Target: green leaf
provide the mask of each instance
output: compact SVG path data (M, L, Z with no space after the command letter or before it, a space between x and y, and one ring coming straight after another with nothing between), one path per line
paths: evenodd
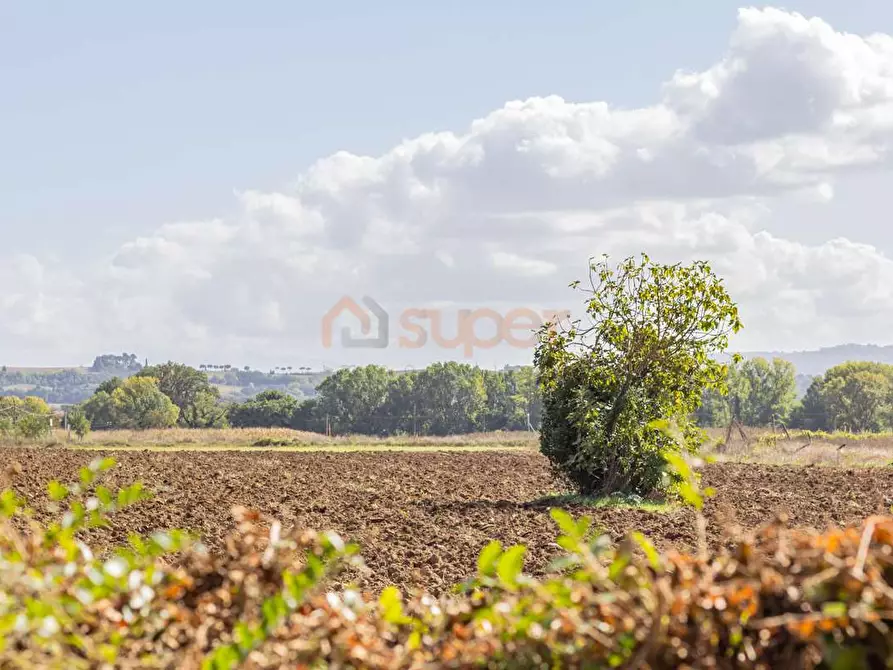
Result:
M112 502L112 498L111 493L106 487L102 486L97 486L95 490L96 496L104 506L108 507Z
M69 493L69 489L56 480L52 480L47 486L49 497L54 501L62 501Z
M232 670L238 666L241 661L237 648L233 645L219 647L202 663L202 670Z
M233 638L235 642L242 654L247 654L252 649L252 640L253 636L248 626L243 622L238 622L235 627L233 633Z
M496 562L502 554L502 546L500 542L494 540L487 545L480 553L477 561L478 573L482 576L492 576L495 570Z
M523 569L523 563L526 552L526 547L522 545L517 545L510 548L499 558L497 566L497 574L501 584L506 588L511 589L516 588Z
M98 461L96 465L96 470L99 472L105 472L109 470L116 465L116 460L110 457L106 457Z
M615 581L622 573L629 564L630 560L629 556L620 553L612 562L609 568L608 575L610 580Z
M550 511L550 516L564 534L576 539L579 539L580 535L578 532L577 524L571 515L567 512L559 508L552 508Z
M388 622L392 624L400 624L403 620L403 613L402 596L400 590L394 586L390 586L383 590L379 599L379 603L383 618Z
M822 614L827 617L840 618L847 616L848 612L848 607L846 603L842 602L829 602L822 605Z
M670 423L665 419L658 419L650 422L646 425L649 429L658 431L663 433L669 435L671 431Z

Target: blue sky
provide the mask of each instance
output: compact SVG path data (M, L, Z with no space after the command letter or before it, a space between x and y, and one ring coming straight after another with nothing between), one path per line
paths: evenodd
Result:
M667 247L667 255L718 257L753 315L747 341L755 348L809 347L856 339L888 341L886 322L854 319L855 297L893 302L878 286L893 278L893 236L887 221L891 137L883 121L893 57L873 33L893 34L893 3L870 0L803 0L774 6L785 11L737 15L741 3L727 0L442 3L378 2L60 2L0 0L0 279L7 272L15 292L0 298L7 317L0 325L0 350L15 351L20 363L69 363L106 349L186 359L210 347L242 360L269 349L272 363L282 363L295 329L310 324L300 338L316 338L317 312L338 292L373 288L380 303L409 281L428 292L411 300L463 301L470 295L456 277L489 276L494 297L517 303L523 290L557 308L539 288L545 280L562 289L591 255L607 247L622 252ZM648 166L654 155L678 161L678 168L639 174L605 168L629 152ZM538 223L499 234L475 222L493 217L532 216ZM577 222L570 227L554 213L557 192ZM77 325L58 342L46 334L48 323ZM224 303L213 304L201 282L226 287ZM113 304L118 321L72 316L98 313ZM533 99L520 121L505 103ZM273 280L254 285L245 270L269 271ZM700 94L673 75L679 70L694 74ZM451 130L442 147L417 137ZM535 225L556 226L550 237L534 240ZM826 265L845 268L827 282L818 276ZM838 122L852 113L851 136L841 137ZM624 221L626 242L603 219ZM246 332L241 323L267 321L267 330ZM747 118L764 127L756 144ZM839 309L839 323L829 324L827 309ZM744 265L765 284L750 285ZM790 11L822 19L808 25ZM710 169L701 172L697 157L709 156ZM610 105L605 119L595 103ZM433 266L457 276L435 276ZM251 246L259 234L268 246ZM325 160L341 150L348 158Z
M10 248L31 253L37 246L66 256L85 245L104 251L163 222L225 214L233 189L283 186L316 159L342 149L377 156L402 139L431 130L457 130L509 100L556 93L571 101L606 100L623 107L654 103L659 86L677 69L704 69L723 52L740 3L731 0L510 2L503 0L446 3L333 1L322 3L275 1L256 3L212 1L125 3L102 0L79 4L33 0L0 2L0 151L0 222ZM786 2L789 9L823 17L838 29L864 33L893 30L893 4L875 0Z

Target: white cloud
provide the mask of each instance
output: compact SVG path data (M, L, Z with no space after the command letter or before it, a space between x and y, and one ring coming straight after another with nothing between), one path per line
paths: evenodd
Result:
M230 219L168 224L84 268L54 268L33 257L7 259L0 276L17 287L2 298L6 319L0 325L0 348L64 352L82 358L98 351L126 349L198 363L206 357L232 357L231 363L317 360L344 361L370 352L320 351L319 324L322 313L342 295L371 295L384 305L423 307L437 303L465 306L522 305L563 308L575 299L566 284L584 273L588 257L606 252L616 256L645 251L658 260L710 259L741 303L747 332L741 344L760 348L805 347L850 340L887 340L893 316L893 262L882 250L841 237L812 245L764 230L777 204L833 200L835 178L845 171L889 169L893 131L893 38L887 35L859 36L837 32L825 22L774 9L744 9L721 60L703 72L673 73L650 107L623 110L604 102L574 103L552 96L510 102L460 132L429 133L404 142L378 158L340 152L315 163L285 192L238 191L239 214ZM402 365L406 353L389 351L381 360ZM526 354L500 351L489 356L523 358Z

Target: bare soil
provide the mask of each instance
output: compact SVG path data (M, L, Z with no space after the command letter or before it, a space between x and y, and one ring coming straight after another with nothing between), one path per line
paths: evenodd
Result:
M98 456L112 456L119 460L106 482L114 487L141 480L156 496L113 517L113 528L98 531L93 539L104 546L125 541L129 532L147 533L166 528L182 528L199 533L212 550L220 549L224 537L233 526L230 508L237 503L280 518L284 523L322 530L335 530L345 538L359 543L370 573L352 576L365 589L376 591L389 584L443 591L473 573L478 552L492 539L528 545L527 571L537 575L555 554L555 528L549 516L549 497L561 491L543 458L535 452L333 453L97 451L9 448L0 450L0 466L17 461L24 469L12 484L42 516L47 513L46 483L52 479L75 481L79 468ZM706 507L710 543L722 542L724 527L737 523L748 529L769 521L776 513L787 513L794 524L822 529L859 520L870 514L888 512L893 502L893 468L855 469L725 464L707 466L702 483L719 491ZM656 513L637 509L565 506L575 514L588 514L603 531L618 539L630 530L642 530L660 548L691 548L696 544L694 514L685 508Z

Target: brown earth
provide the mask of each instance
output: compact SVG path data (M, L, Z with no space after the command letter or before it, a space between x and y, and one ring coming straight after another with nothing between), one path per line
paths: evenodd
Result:
M410 453L136 452L89 452L58 449L6 449L0 450L0 465L18 461L24 471L14 479L14 488L26 497L40 514L46 514L46 484L49 480L74 481L79 468L98 456L113 456L119 461L105 482L114 487L141 480L156 497L114 516L112 529L99 531L93 539L103 545L125 540L129 532L149 533L164 528L181 528L198 532L213 551L233 525L230 509L238 504L281 518L286 523L322 530L334 530L361 545L370 574L354 575L365 589L376 590L390 583L403 587L423 586L438 593L471 575L479 551L492 538L507 544L524 543L529 547L527 570L536 575L555 554L555 527L548 514L549 496L559 492L544 459L536 452ZM801 468L724 464L705 467L704 484L719 491L706 507L710 542L719 542L724 526L734 522L750 528L768 521L778 512L787 512L794 524L819 528L856 521L870 514L888 511L893 501L893 469L848 470L819 467ZM695 538L694 514L681 508L667 512L577 506L570 511L592 516L597 526L617 538L634 529L643 531L659 548L694 546Z

